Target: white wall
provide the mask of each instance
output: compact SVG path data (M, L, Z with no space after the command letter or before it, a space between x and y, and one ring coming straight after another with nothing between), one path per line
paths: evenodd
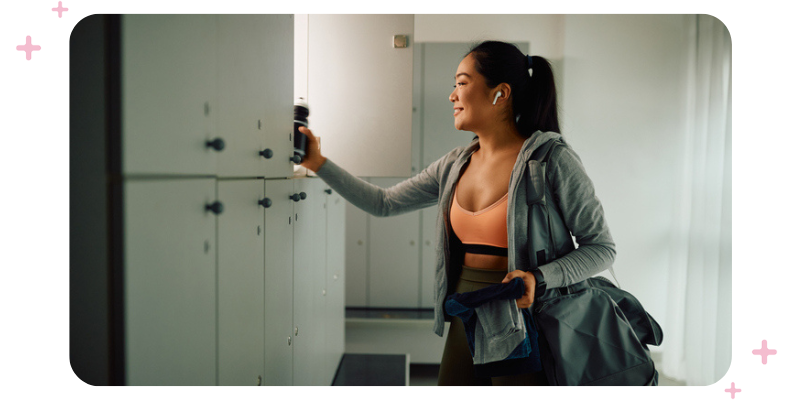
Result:
M532 53L548 58L560 59L563 55L563 39L564 15L439 15L417 14L415 18L415 42L479 42L484 40L519 41L526 41L530 43Z
M671 226L676 211L682 172L687 88L688 42L688 23L693 21L692 16L672 15L644 15L592 16L574 15L565 18L564 77L562 96L562 130L569 143L575 148L595 185L617 247L617 257L614 267L623 289L627 289L637 296L652 316L663 325L666 320L666 309L669 298L666 288Z

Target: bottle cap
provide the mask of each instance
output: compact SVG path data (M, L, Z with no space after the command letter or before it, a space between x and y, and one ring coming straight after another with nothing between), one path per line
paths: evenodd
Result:
M304 98L302 97L298 97L298 98L294 104L296 106L301 106L306 108L307 109L309 108L308 104Z

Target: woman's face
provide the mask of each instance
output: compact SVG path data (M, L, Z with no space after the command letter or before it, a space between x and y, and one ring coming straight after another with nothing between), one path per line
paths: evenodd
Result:
M485 78L474 69L474 60L471 54L465 57L458 66L455 77L455 87L448 99L454 104L454 127L459 130L472 131L480 130L482 126L487 125L492 121L491 109L492 105L490 90L486 85Z

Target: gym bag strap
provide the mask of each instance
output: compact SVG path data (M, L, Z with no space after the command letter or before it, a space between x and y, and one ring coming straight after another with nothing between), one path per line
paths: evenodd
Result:
M604 277L593 277L562 288L548 288L529 309L539 330L539 344L542 365L550 385L658 385L658 376L647 345L659 345L663 337L661 328L633 295L621 289ZM565 224L546 179L547 163L555 148L565 145L559 140L553 139L537 148L528 162L527 199L529 214L529 259L534 269L574 250L571 233Z

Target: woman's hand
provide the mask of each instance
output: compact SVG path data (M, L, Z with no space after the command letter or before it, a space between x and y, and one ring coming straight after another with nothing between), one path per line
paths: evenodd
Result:
M308 140L307 145L306 154L303 161L300 165L316 173L326 160L326 158L321 155L319 141L317 137L313 135L312 131L305 127L299 127L299 131L307 136Z
M536 280L533 274L529 272L517 270L514 270L506 275L505 279L500 283L507 283L517 277L522 278L525 284L525 292L523 296L515 301L517 302L518 308L529 308L534 302L534 297L536 285Z

